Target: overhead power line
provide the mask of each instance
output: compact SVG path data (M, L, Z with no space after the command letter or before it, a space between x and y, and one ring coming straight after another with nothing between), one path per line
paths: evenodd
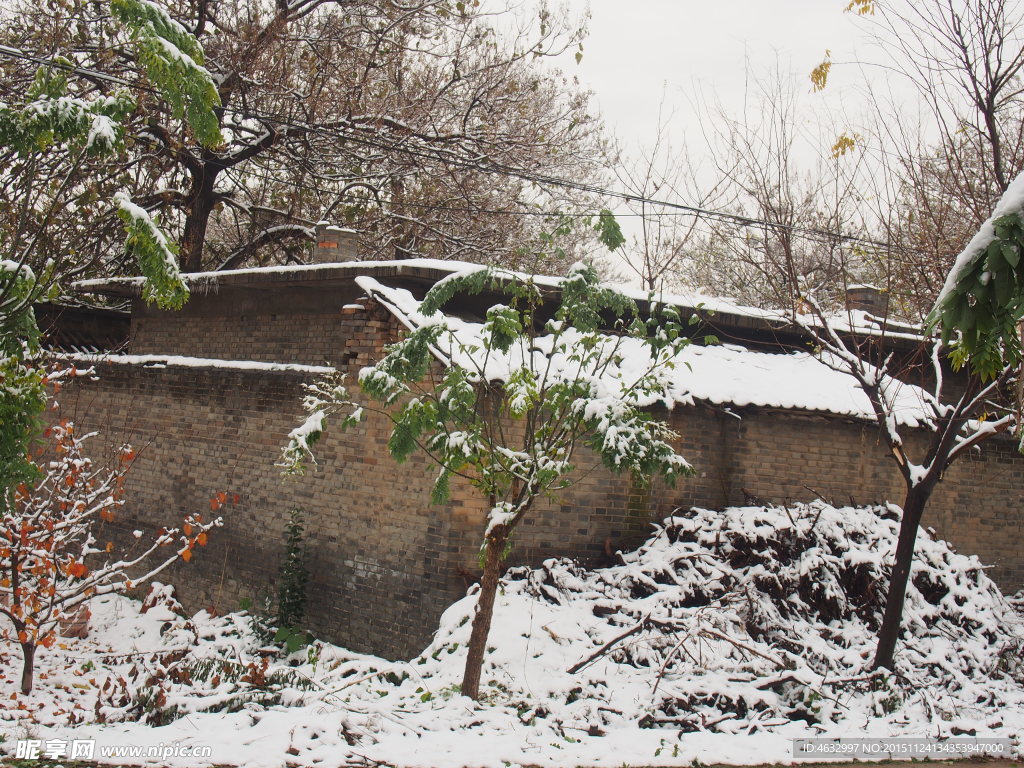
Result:
M335 140L340 139L364 146L474 171L512 178L540 185L568 189L631 203L640 203L679 212L673 215L686 215L753 228L770 228L829 242L850 243L889 250L891 246L885 242L821 228L785 224L723 211L713 210L683 203L647 197L639 194L604 188L593 184L537 173L491 161L485 157L470 158L391 143L350 131L332 130L279 117L249 112L247 118L282 128L299 130ZM65 70L84 77L140 90L159 96L159 91L104 72L26 53L16 48L0 45L0 55ZM533 215L553 217L564 215L556 212L465 209L402 202L403 205L456 212L487 213L514 215ZM576 217L594 214L568 214ZM382 198L374 198L383 202L392 202ZM276 178L275 182L290 184ZM643 214L623 214L638 217ZM349 196L353 199L364 200L356 196Z

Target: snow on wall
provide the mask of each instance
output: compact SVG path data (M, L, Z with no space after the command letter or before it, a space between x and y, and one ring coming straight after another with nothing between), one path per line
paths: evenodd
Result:
M71 362L80 362L90 365L107 362L117 364L137 365L154 368L161 367L220 368L234 370L267 371L289 371L320 375L335 372L333 367L283 363L272 363L247 360L229 360L170 355L138 355L71 353L56 356Z

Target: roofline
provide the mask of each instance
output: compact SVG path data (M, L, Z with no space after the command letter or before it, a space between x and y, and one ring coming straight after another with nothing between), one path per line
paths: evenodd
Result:
M396 279L428 288L442 279L467 268L483 268L479 264L431 259L410 259L382 261L353 261L319 264L266 267L182 274L192 293L200 295L214 293L221 287L249 286L262 288L297 287L327 287L348 282L360 275L381 279ZM685 318L697 314L710 333L718 332L728 336L728 331L738 331L742 339L747 334L763 336L764 342L797 348L806 346L810 339L807 332L785 317L781 311L765 310L733 304L739 311L733 311L719 303L729 301L708 295L709 308L704 302L666 293L657 303L667 303L680 308ZM122 277L78 281L72 285L76 292L128 298L141 298L143 277ZM917 347L922 339L907 333L905 325L900 331L887 330L884 326L878 330L868 328L842 331L843 335L865 338L877 338L889 347L908 351ZM623 293L635 300L642 310L649 310L651 303L647 291L623 286ZM560 277L539 275L532 278L557 294Z

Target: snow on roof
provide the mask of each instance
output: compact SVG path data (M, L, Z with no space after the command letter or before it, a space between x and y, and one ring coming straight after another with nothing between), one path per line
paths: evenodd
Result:
M692 344L677 357L668 384L669 400L664 405L691 405L698 401L726 406L748 406L815 411L859 419L874 420L874 413L867 397L851 376L832 369L808 352L768 353L728 344L704 346ZM408 290L390 287L371 277L361 275L355 281L410 329L442 321L451 332L455 343L441 344L434 352L443 363L453 361L471 369L480 365L464 349L482 336L482 324L446 315L424 316L420 311L420 302ZM917 427L930 417L926 393L920 388L891 379L897 421L902 425ZM638 340L626 339L624 343L624 363L614 375L628 380L632 371L640 373L650 356ZM485 372L489 380L504 380L511 361L491 353ZM534 348L542 349L544 344L542 336Z
M425 270L440 272L452 276L483 268L480 264L459 261L424 258L415 258L396 261L355 261L249 268L196 273L183 273L182 277L190 288L201 287L205 284L213 284L235 276L293 276L297 278L327 275L346 276L386 269L400 273ZM783 323L788 322L784 312L745 306L727 298L711 296L695 291L657 292L654 297L662 303L691 307L699 306L709 312L725 313ZM114 287L142 287L144 280L141 276L82 280L73 284L76 289L85 292L100 291ZM507 270L501 270L510 277L533 280L537 285L553 288L561 286L562 278L557 276L533 275ZM616 290L635 301L647 301L650 297L650 292L628 285L614 285Z
M237 277L263 278L277 280L322 280L332 278L349 278L368 273L381 278L381 273L427 277L441 275L437 282L442 282L450 277L483 268L480 264L459 261L423 258L394 261L353 261L251 268L181 274L193 293L201 293L204 287L211 288L223 282L234 282ZM745 306L729 298L710 295L694 290L655 291L653 299L660 303L700 310L709 316L740 318L762 323L774 328L793 327L786 311ZM883 321L861 310L842 311L829 321L837 331L912 340L920 339L920 327L887 320ZM142 277L92 279L75 282L74 287L81 292L111 292L123 295L128 290L140 291L144 281ZM501 269L502 273L513 279L530 279L539 286L557 289L564 278L554 276L536 275ZM646 302L652 298L651 292L631 285L611 284L614 289L629 298L639 302Z

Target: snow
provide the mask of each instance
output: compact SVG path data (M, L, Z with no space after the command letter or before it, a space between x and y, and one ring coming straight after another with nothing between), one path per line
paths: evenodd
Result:
M746 406L814 411L873 421L875 416L869 400L850 375L830 368L809 352L767 353L727 344L704 346L692 344L674 360L674 367L668 374L669 405L691 405L698 401L717 405ZM355 281L367 293L377 298L409 328L441 321L452 331L456 343L451 345L438 344L438 357L444 362L452 360L472 371L481 363L478 357L464 350L479 345L483 325L453 317L426 317L419 312L420 303L408 290L389 287L372 277L360 276ZM889 395L894 403L893 411L898 424L915 427L929 421L932 416L927 393L917 387L892 380ZM649 364L649 354L639 340L625 339L620 342L623 361L618 370L609 372L608 378L619 376L625 381ZM492 352L486 362L483 374L488 380L504 380L511 362ZM537 348L543 348L543 337L537 341Z
M100 114L93 117L86 143L86 148L91 148L95 146L102 148L107 148L114 147L118 141L118 133L119 123L111 118Z
M106 363L143 366L152 368L173 367L211 368L256 371L288 371L319 375L335 373L335 369L331 367L284 363L274 363L245 360L229 360L169 355L137 355L69 353L54 355L62 359L90 364Z
M790 763L793 739L811 737L948 737L963 733L1010 740L1012 756L1024 756L1023 618L988 578L977 558L961 556L922 530L906 611L907 636L898 649L896 675L872 674L868 668L882 606L880 591L897 534L899 511L893 507L837 508L820 502L784 508L754 507L679 512L659 526L642 546L608 569L586 570L567 560L547 560L540 569L514 568L501 582L483 673L482 700L476 704L457 693L476 598L471 594L445 611L433 642L412 661L390 661L319 642L288 657L268 652L249 614L185 616L165 585L157 585L143 606L122 597L95 600L91 637L39 652L37 688L28 698L17 694L17 644L0 643L0 749L13 752L17 738L96 739L99 745L210 747L209 757L118 758L116 763L176 766L241 765L256 768L377 762L400 766L590 766Z
M161 253L161 257L165 264L166 271L170 275L178 275L178 262L171 244L163 232L155 223L148 211L132 202L126 192L120 190L115 193L113 198L119 209L132 219L152 237ZM145 282L145 277L139 279Z
M994 221L1006 215L1024 213L1024 172L1012 181L997 203L991 214L956 258L948 274L942 290L936 299L935 307L939 307L953 291L960 280L964 271L979 258L983 257L987 248L995 238Z
M488 517L488 523L484 537L489 536L495 527L507 524L513 520L517 510L511 503L506 502L502 502L490 510Z
M295 451L303 457L307 457L315 463L315 457L311 447L312 443L319 439L324 429L324 419L326 415L324 411L319 410L310 414L302 424L289 432L288 437L289 450Z
M8 259L2 259L0 262L0 272L18 275L20 279L30 282L34 281L35 277L34 273L30 267L26 264L21 263Z

